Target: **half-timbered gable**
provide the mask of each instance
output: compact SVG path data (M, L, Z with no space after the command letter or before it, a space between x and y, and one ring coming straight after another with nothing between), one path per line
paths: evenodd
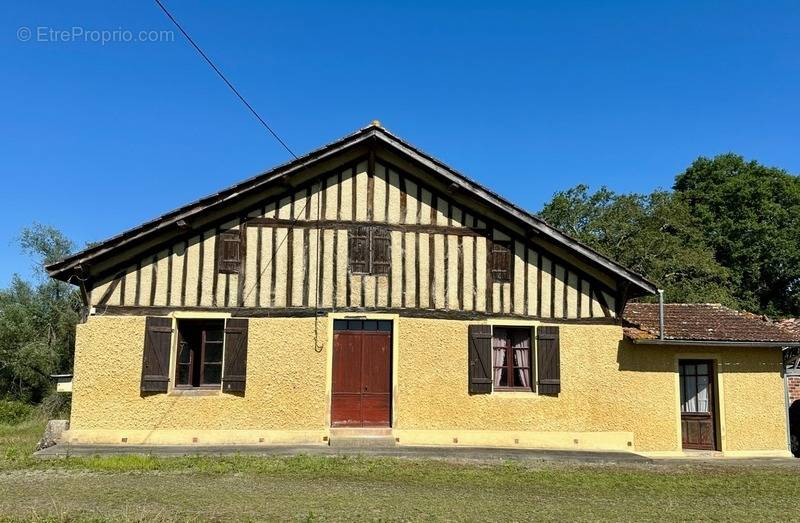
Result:
M436 176L410 164L400 168L382 149L374 148L366 154L274 196L266 195L254 204L232 213L215 226L182 234L148 253L127 260L89 289L92 305L99 308L170 307L241 308L311 314L318 310L375 309L490 314L548 318L615 318L618 289L615 281L563 249L525 232L492 212L477 207L471 192L436 183Z

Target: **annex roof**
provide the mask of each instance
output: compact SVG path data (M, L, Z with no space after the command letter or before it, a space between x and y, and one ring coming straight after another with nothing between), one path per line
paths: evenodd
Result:
M681 304L672 303L664 305L664 319L665 341L766 343L773 344L800 344L800 331L793 333L766 317L747 312L737 311L718 304ZM623 329L626 337L634 341L659 340L659 305L655 303L635 303L629 302L623 313Z

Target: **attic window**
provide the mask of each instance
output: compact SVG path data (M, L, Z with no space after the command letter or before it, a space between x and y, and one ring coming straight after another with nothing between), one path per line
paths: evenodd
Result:
M493 282L510 282L512 278L512 262L510 241L494 241L490 254L491 272Z
M375 226L355 226L348 231L349 262L350 272L354 274L389 274L391 264L390 235L387 228Z
M217 251L218 261L218 273L233 274L240 272L241 264L241 238L237 230L236 232L224 232L219 235L219 243Z

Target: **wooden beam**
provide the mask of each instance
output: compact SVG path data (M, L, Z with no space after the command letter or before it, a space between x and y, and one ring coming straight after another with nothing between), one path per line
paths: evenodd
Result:
M365 223L352 220L344 220L296 221L287 219L267 218L253 218L248 221L248 225L252 226L269 227L286 227L293 226L294 228L347 229L354 226L363 225ZM383 227L394 231L452 235L457 236L466 236L475 237L485 235L485 231L468 227L464 227L431 225L425 224L410 224L387 224Z
M364 308L360 307L338 307L334 310L330 307L316 309L311 307L260 308L256 307L156 307L134 306L117 306L109 305L104 310L103 316L166 316L176 312L193 313L213 312L228 313L236 317L268 318L285 317L314 317L317 312L324 315L331 313L353 313L361 316L373 314L397 314L403 317L460 320L482 320L499 317L497 314L487 312L423 309L411 309L387 307ZM560 324L615 325L620 323L618 319L612 318L544 318L505 313L501 317Z

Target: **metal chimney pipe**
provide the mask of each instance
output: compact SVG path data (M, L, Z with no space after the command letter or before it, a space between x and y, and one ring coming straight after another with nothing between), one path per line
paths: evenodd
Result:
M664 340L665 336L664 299L664 289L658 289L659 303L659 339Z

